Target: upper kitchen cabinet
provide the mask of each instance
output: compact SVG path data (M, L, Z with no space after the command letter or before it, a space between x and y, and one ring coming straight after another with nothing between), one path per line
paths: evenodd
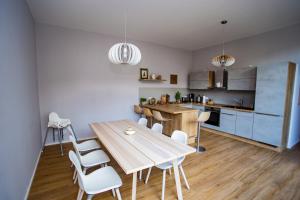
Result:
M212 71L203 71L199 72L194 72L190 74L189 75L189 89L207 89L213 86L214 82L214 75Z
M288 63L281 63L277 64L263 66L259 66L257 70L256 96L255 99L255 112L267 114L270 114L282 116L284 115L286 96L287 92L288 70Z
M239 69L233 69L228 71L228 85L227 89L230 90L238 90L251 91L255 91L256 87L256 77L257 69L255 68L241 68Z

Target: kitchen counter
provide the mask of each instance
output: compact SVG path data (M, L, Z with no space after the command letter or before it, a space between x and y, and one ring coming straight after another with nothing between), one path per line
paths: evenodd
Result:
M171 120L163 124L164 128L163 131L165 135L171 136L174 130L179 130L183 131L188 134L188 140L189 144L195 142L195 137L197 134L197 120L199 112L197 109L188 108L184 107L183 108L181 104L176 104L154 105L150 105L146 104L148 105L143 105L143 107L148 108L152 111L153 110L160 111L163 117L167 118ZM154 118L154 123L158 122Z
M237 106L222 104L211 104L195 103L185 103L188 104L197 105L201 106L214 107L219 108L230 109L238 111L247 112L254 112L254 109L245 107Z
M155 105L147 105L149 104L142 106L144 107L162 112L172 114L177 114L189 112L197 111L196 109L188 108L180 106L180 104L173 104L157 105L159 104Z

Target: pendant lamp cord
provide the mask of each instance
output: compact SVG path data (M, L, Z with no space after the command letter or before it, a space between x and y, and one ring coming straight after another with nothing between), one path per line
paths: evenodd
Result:
M125 30L124 29L125 33L125 45L127 42L127 10L125 7L124 20L124 28Z
M222 49L223 47L222 52L223 57L224 55L224 42L225 28L225 24L222 24L222 30L223 34L222 39Z

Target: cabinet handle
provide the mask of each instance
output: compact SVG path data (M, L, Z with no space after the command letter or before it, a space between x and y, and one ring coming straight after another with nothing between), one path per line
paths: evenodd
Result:
M234 116L234 114L224 113L220 113L226 115Z
M280 115L273 114L269 114L256 112L254 113L260 115L272 116L276 117L280 117Z

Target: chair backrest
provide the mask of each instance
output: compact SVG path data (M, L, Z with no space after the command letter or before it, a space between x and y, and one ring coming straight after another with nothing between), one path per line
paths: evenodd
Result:
M155 132L155 133L159 133L162 134L163 128L162 124L156 123L152 126L151 130Z
M152 114L150 109L146 108L144 108L143 111L145 116L148 117L153 117L153 114Z
M60 122L60 118L57 113L53 112L52 111L49 115L49 122Z
M187 144L188 140L187 138L188 138L186 133L182 131L176 130L174 131L173 132L171 138L172 139L181 143L186 144Z
M77 146L77 144L75 138L71 135L69 135L69 138L73 145L73 149L74 148L78 158L81 164L81 155Z
M138 120L138 124L142 125L146 127L147 125L148 120L145 118L141 118Z
M199 116L197 121L202 123L207 121L208 120L210 116L210 112L201 112Z
M153 110L153 116L156 120L161 121L163 121L163 118L160 112L158 111Z
M75 167L78 174L78 180L80 188L84 190L84 187L85 175L83 174L80 162L77 157L77 156L74 151L70 150L69 153L69 158Z
M142 108L138 105L134 105L134 112L138 114L142 114L143 112Z

